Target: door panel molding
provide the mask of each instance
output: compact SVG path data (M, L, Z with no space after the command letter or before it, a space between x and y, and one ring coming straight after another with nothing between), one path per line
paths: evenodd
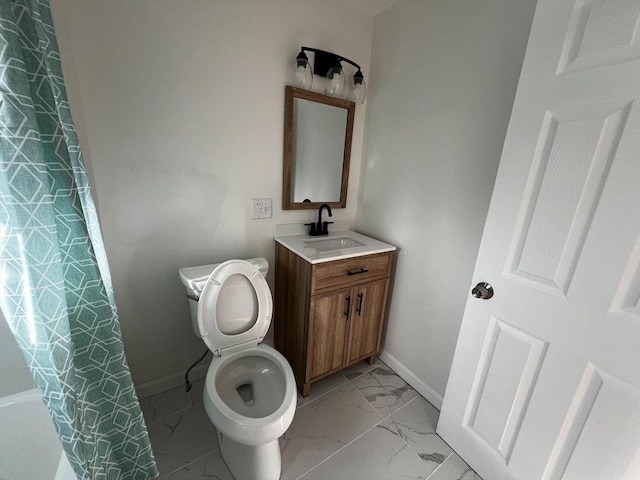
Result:
M625 0L609 3L599 0L582 1L576 2L570 19L557 70L558 75L565 73L596 68L625 62L640 58L640 38L638 31L640 12L640 5L637 1Z
M483 344L477 371L475 375L463 421L463 425L472 435L476 436L508 464L518 433L542 366L548 346L547 342L534 337L491 315ZM500 366L493 365L499 354L501 337L510 337L513 344L522 349L523 362L516 366L512 362L509 366L509 375L513 375L510 384L515 380L515 387L510 396L504 395L505 404L502 408L509 413L498 426L499 436L492 438L486 434L484 425L478 415L483 415L481 405L488 386L493 382L502 383ZM491 416L487 421L496 426L495 417ZM486 411L487 417L496 411ZM503 384L498 388L504 388Z
M640 474L637 455L637 450L625 452L625 442L633 439L634 433L640 423L640 407L637 400L640 394L639 389L599 369L592 363L588 361L543 474L542 480L561 480L565 475L578 448L583 448L581 457L595 457L592 463L597 463L605 470L601 472L594 471L593 467L585 466L583 461L575 463L574 468L580 470L567 475L571 478L584 478L585 470L589 470L594 478L600 478L599 474L605 474L610 478L628 479L637 478ZM612 459L598 458L597 443L610 442L616 437L620 438L618 442L621 446L618 458ZM599 429L592 435L588 430L589 423L602 424L603 420L611 424L611 438L602 438L602 433ZM621 405L629 406L628 411L621 412L617 411ZM607 417L622 417L622 421L616 422ZM627 431L621 431L626 423ZM608 460L608 465L601 465ZM615 398L620 402L612 402Z
M547 111L543 120L512 241L505 268L505 276L562 297L567 294L598 204L633 102L627 101L586 106L554 112Z
M618 286L610 309L610 313L625 318L636 321L640 320L640 237L638 237L628 260L621 279Z

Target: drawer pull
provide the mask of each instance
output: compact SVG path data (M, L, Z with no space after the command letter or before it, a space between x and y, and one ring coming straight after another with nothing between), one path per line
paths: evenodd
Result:
M347 275L350 276L365 273L367 273L369 270L362 268L361 267L359 271L351 272L353 271L347 271Z
M344 312L344 316L345 314L347 321L349 318L351 303L351 297L349 294L346 298L347 305L346 306L346 311Z
M359 303L357 309L356 309L358 316L361 316L363 301L363 293L359 293L358 295L359 299Z

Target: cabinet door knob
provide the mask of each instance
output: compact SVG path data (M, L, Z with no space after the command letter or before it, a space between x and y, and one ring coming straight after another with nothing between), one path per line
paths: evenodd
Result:
M358 316L361 316L362 307L363 303L363 293L359 293L358 295L359 301L357 309L356 309Z

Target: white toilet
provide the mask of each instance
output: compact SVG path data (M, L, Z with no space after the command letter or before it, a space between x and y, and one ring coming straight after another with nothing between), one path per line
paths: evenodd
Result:
M276 350L261 343L270 325L273 307L270 290L264 277L269 267L265 258L246 260L231 260L220 264L180 269L180 278L187 289L195 334L201 337L214 356L206 376L204 395L204 404L207 414L217 430L221 453L229 469L237 480L279 480L281 470L281 459L278 439L290 425L295 412L297 395L293 372L287 360Z

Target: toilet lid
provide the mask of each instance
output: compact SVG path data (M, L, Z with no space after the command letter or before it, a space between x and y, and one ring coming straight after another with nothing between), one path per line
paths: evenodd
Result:
M217 266L208 277L198 301L198 327L203 340L209 349L218 356L252 346L256 345L262 341L269 327L272 316L272 300L270 290L264 276L254 265L242 260L230 260Z

